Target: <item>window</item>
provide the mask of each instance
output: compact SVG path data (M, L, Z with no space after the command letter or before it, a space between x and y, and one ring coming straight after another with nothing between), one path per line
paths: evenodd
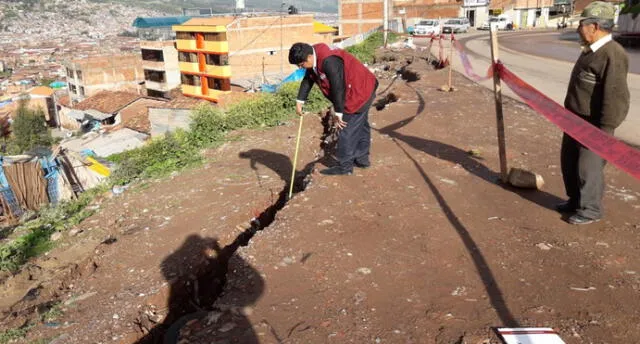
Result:
M184 62L197 63L198 61L197 54L195 53L180 52L179 55L179 60L180 62Z
M163 83L166 81L165 77L165 73L164 71L160 71L150 70L144 69L145 80L156 82Z
M223 41L227 41L226 32L221 32L223 33L205 33L204 36L204 40L207 41L214 41L218 42Z
M231 86L230 79L225 79L210 77L208 77L208 80L209 88L212 89L224 91L229 91L231 90Z
M69 83L68 86L69 84L69 88L71 92L72 93L77 94L76 87L74 84Z
M68 68L66 70L67 78L71 78L72 79L74 78L74 74L72 69Z
M206 62L208 65L223 66L227 65L229 64L228 59L228 54L220 54L222 55L214 54L207 54L206 57Z
M81 70L77 70L76 72L77 76L77 79L80 81L82 81L82 72Z
M159 50L142 49L141 51L142 55L142 59L146 61L160 62L164 62L163 52Z
M181 80L182 84L194 86L200 86L201 84L200 77L198 76L186 74L181 74Z
M165 98L165 93L160 91L149 89L147 89L147 95L151 97L161 98Z
M190 32L177 32L176 35L176 39L181 40L194 40L195 38L195 34Z
M84 98L85 94L85 88L82 86L79 87L79 92L80 96L83 96Z

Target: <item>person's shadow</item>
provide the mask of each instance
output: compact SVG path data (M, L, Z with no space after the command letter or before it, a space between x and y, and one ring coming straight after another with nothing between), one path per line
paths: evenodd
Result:
M203 237L196 234L191 234L177 250L165 258L161 264L161 270L169 285L169 294L167 304L168 310L161 322L155 323L157 318L145 316L149 313L142 313L137 323L141 330L149 333L135 343L140 344L176 344L188 334L190 343L208 343L210 339L198 340L199 332L191 328L187 331L183 331L184 327L199 326L195 329L207 329L223 327L230 323L234 324L233 328L219 333L221 337L234 336L241 336L244 343L259 343L248 319L238 309L252 305L262 295L264 288L264 281L257 271L235 254L238 247L246 244L252 234L242 232L234 242L222 248L216 239ZM240 279L248 285L241 297L234 298L237 302L222 309L215 304L229 283L227 276L230 260L234 266L233 279Z
M309 162L300 169L296 169L294 184L294 194L304 190L309 180L307 176L311 174L318 163L328 167L335 165L338 162L334 156L337 144L337 132L330 123L331 115L327 112L321 119L324 130L320 140L320 145L321 151L317 157ZM293 165L290 157L281 153L274 152L262 149L250 149L239 153L239 158L250 160L250 166L256 173L257 182L261 184L261 179L257 172L259 165L265 166L275 172L284 183L285 187L281 193L287 193L290 184Z

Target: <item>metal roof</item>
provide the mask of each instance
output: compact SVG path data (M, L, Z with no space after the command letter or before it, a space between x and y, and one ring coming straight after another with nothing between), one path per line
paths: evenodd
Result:
M145 28L166 27L170 27L173 25L180 25L192 18L188 16L177 16L175 17L137 17L133 22L132 26L138 28Z

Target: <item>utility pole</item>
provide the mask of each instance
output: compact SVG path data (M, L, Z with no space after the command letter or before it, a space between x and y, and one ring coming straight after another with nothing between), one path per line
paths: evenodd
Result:
M383 24L384 48L387 48L388 38L388 24L389 18L388 14L389 10L388 1L390 0L383 0L384 3L383 8L384 21Z
M283 20L284 14L283 10L285 5L285 1L281 3L280 12L281 12L280 19L280 27L281 25L280 32L280 61L280 73L283 78L284 78L284 71L283 66L284 62L283 41Z

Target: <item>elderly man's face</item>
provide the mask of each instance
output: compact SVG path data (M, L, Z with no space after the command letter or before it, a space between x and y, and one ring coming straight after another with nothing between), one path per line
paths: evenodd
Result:
M587 45L593 44L597 39L598 24L595 21L588 19L581 20L577 30L583 43Z

